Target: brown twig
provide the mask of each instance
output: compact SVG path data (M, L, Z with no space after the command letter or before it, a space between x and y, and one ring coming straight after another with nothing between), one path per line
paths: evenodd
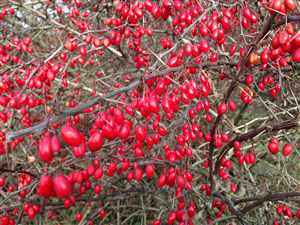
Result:
M282 192L284 193L265 194L267 195L255 197L251 198L241 199L234 201L235 204L239 204L248 201L254 201L254 202L250 204L245 206L241 211L242 214L245 214L254 209L262 204L267 201L273 201L286 200L289 198L295 197L299 197L300 196L300 192Z
M300 15L287 15L286 17L282 19L277 22L276 23L274 26L274 27L278 27L287 23L292 22L299 22L300 20Z
M3 173L5 172L10 173L25 174L29 175L33 177L37 177L38 175L28 171L24 170L12 170L4 168L0 168L0 172Z

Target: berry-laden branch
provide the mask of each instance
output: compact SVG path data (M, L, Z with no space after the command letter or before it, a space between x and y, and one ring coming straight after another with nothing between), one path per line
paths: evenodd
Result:
M245 67L251 53L255 50L259 43L269 31L272 27L275 18L275 14L274 14L270 16L269 16L264 25L261 31L257 36L254 41L250 46L248 46L246 53L244 56L241 60L240 68L237 73L235 78L230 84L224 96L224 99L226 103L227 103L231 95L235 89L238 83L238 80L242 75L244 73ZM211 141L209 147L209 178L212 191L214 189L213 166L214 141ZM218 115L213 126L211 130L211 137L214 137L215 135L216 130L222 118L222 115Z
M241 142L249 140L260 134L264 133L265 132L271 132L289 129L292 129L300 126L299 116L297 118L277 123L276 123L272 125L267 125L259 127L248 132L238 136L231 140L221 151L216 159L215 168L214 172L217 173L219 169L221 160L228 152L233 146L235 141L237 141Z
M127 91L131 90L136 87L141 83L141 79L137 79L133 81L133 82L126 86L118 89L109 93L104 96L98 96L89 101L85 103L82 103L78 106L74 108L64 110L61 114L57 116L53 116L46 119L40 123L34 126L28 128L22 129L16 131L8 132L6 135L6 141L7 143L11 141L16 138L42 131L46 128L47 128L49 124L56 122L68 116L76 115L77 114L95 105L104 100L115 96L121 93L127 92Z

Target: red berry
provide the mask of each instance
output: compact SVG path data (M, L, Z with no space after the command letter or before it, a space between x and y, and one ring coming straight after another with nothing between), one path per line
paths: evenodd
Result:
M300 48L299 48L293 53L292 57L293 61L297 63L300 63Z
M145 140L147 133L147 128L140 125L138 125L137 127L136 125L135 131L136 139L139 141L143 142Z
M82 218L82 214L78 212L77 212L75 216L75 220L78 222L80 222Z
M227 104L225 103L221 103L218 105L217 112L219 116L222 115L227 112Z
M175 55L176 56L171 57L168 62L168 66L171 67L177 67L181 65L182 63L182 62L181 58Z
M156 219L152 221L151 224L152 225L160 225L161 224L161 220L160 219Z
M97 151L97 150L101 149L101 148L103 144L103 138L100 132L94 132L90 137L88 141L88 145L90 150L93 152Z
M75 128L69 125L65 125L61 130L61 136L64 142L69 145L72 146L77 146L81 144L82 142L82 138L78 130Z
M267 64L269 60L269 52L267 48L264 48L264 49L261 54L260 56L261 60L261 61L263 64Z
M176 219L176 213L174 212L170 212L167 219L167 224L169 224L170 225L175 223Z
M49 175L42 175L40 179L39 183L37 187L37 194L43 197L47 198L53 195L53 178Z
M284 0L284 3L287 10L292 11L296 8L296 2L295 4L294 0Z
M300 209L298 209L296 213L296 216L299 220L300 218Z
M4 186L5 184L5 178L1 176L0 177L0 188Z
M131 128L131 125L127 123L125 123L119 128L118 132L118 136L123 139L127 139L129 137Z
M284 145L282 151L282 155L285 157L289 156L292 152L293 151L293 147L292 144L287 143L287 144Z
M238 185L236 183L232 182L230 185L230 188L231 192L236 193L237 191Z
M59 175L53 178L53 187L55 194L58 198L65 198L70 196L72 189L71 183L69 181L64 175Z
M53 152L51 146L51 140L50 136L45 136L40 140L38 150L38 154L41 160L43 160L45 162L50 163L53 159Z
M269 142L271 143L268 143L268 149L271 154L277 154L279 150L278 144L273 142Z
M28 218L31 220L33 220L36 214L36 213L32 207L30 207L27 212Z
M98 180L102 178L103 174L103 170L101 168L97 168L95 171L94 176L95 180Z
M81 158L85 156L86 152L86 144L84 141L84 143L78 146L75 146L72 148L74 156L78 158Z
M148 178L152 178L154 175L154 166L152 164L148 164L145 169L146 175Z
M54 153L56 153L60 152L61 146L57 135L53 135L55 136L52 136L51 141L51 148Z
M236 103L232 100L231 99L228 103L229 107L229 109L232 113L233 112L236 110Z
M252 74L248 74L245 79L245 82L247 86L250 86L253 82L254 78L253 80L253 75Z
M230 47L229 52L230 56L234 55L235 51L236 53L237 45L235 43Z
M300 33L298 32L291 38L292 42L292 46L297 49L300 48Z

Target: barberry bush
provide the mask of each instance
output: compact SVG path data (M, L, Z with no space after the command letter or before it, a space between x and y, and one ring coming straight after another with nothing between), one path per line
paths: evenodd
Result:
M300 183L299 118L300 84L299 80L300 46L300 6L297 0L262 0L258 1L226 0L4 0L0 2L0 210L0 225L29 224L78 224L82 225L103 224L195 225L200 224L300 224Z

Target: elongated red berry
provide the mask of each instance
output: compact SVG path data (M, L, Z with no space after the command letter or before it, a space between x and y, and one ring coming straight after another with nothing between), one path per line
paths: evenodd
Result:
M77 146L81 144L82 142L82 138L79 131L75 128L69 125L65 125L61 130L61 136L64 142L69 145L72 146Z
M47 198L53 195L54 194L53 189L53 180L52 176L48 175L42 175L38 184L37 189L37 194L43 197Z
M279 150L278 143L271 142L269 143L268 144L268 149L271 154L277 154Z
M285 157L289 156L292 152L293 151L293 147L292 144L288 143L284 145L282 151L282 155Z
M39 143L38 152L39 158L45 162L50 163L53 159L54 156L53 153L51 146L51 137L49 136L43 136Z
M61 198L65 198L70 196L72 189L72 187L70 181L66 178L67 177L63 175L59 175L55 177L54 176L53 182L53 186L56 197Z
M100 150L103 144L103 138L100 132L96 132L94 133L93 133L90 137L88 141L88 144L90 151L94 152Z

